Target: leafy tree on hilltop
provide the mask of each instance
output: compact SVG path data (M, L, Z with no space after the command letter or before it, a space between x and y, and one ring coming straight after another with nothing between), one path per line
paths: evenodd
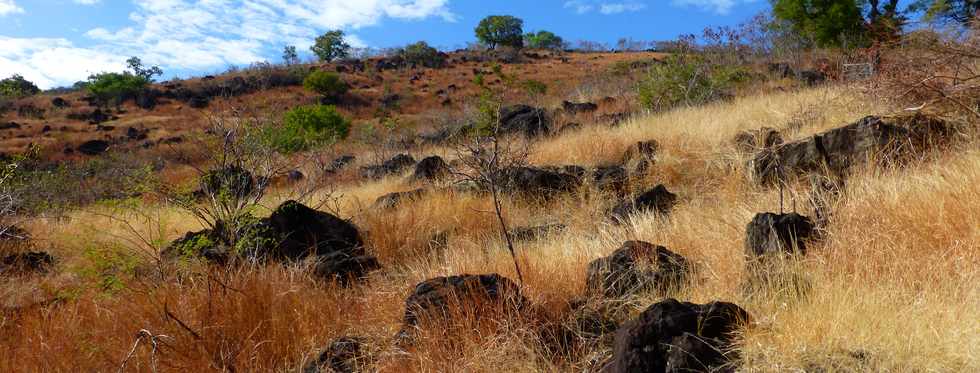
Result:
M285 64L290 65L294 65L300 62L297 50L295 46L291 45L288 45L284 47L282 58Z
M559 50L563 49L565 43L563 39L552 32L546 31L539 31L536 33L529 33L524 36L524 43L526 47L534 49Z
M512 16L488 16L481 21L475 30L476 35L479 41L487 46L491 49L495 49L499 45L519 48L523 48L523 20Z
M148 82L152 82L154 76L159 76L163 74L162 69L158 66L144 67L140 58L136 57L132 57L126 61L129 68L133 75L142 78Z
M905 22L905 18L898 8L898 0L830 0L773 0L773 15L779 20L788 22L794 32L812 39L818 46L831 47L853 46L863 44L870 40L888 40L897 36Z
M943 22L954 22L966 25L973 21L978 11L980 11L980 1L976 0L915 0L909 7L910 12L922 12L927 20Z
M439 68L444 66L446 61L445 55L440 53L436 48L432 47L424 41L419 41L419 42L411 44L398 51L398 53L406 62L431 68Z
M0 96L16 98L34 95L40 92L40 90L34 83L27 80L20 75L16 74L8 78L0 80Z
M347 58L350 54L351 47L344 39L344 32L341 30L332 30L316 38L314 45L310 48L312 52L318 56L320 60L328 62L340 59Z

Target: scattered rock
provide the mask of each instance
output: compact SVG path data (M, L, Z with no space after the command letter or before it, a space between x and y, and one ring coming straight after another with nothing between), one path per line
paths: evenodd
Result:
M713 371L730 364L738 358L732 348L736 340L733 334L750 320L748 313L737 305L725 302L713 302L702 305L666 299L651 306L636 318L626 323L617 331L612 359L605 371L612 373L643 372L662 372Z
M83 154L93 156L102 154L108 151L110 145L107 141L101 140L91 140L83 143L77 147L77 150Z
M140 108L146 110L151 110L156 107L158 102L158 99L163 93L155 89L144 89L137 93L134 99L136 105Z
M641 241L627 241L609 256L597 259L588 264L586 285L591 292L610 298L617 298L636 294L648 291L654 291L662 295L672 290L678 289L683 286L691 270L691 266L684 257L671 251L664 247Z
M22 127L21 125L15 122L9 122L4 124L0 124L0 130L17 129L21 129Z
M520 133L528 137L535 137L549 133L551 124L550 117L545 110L524 105L515 105L500 109L499 118L500 128L502 133Z
M361 168L361 176L370 179L378 179L391 174L399 173L416 164L415 158L407 154L400 154L382 163L381 165L367 166Z
M593 112L599 109L597 104L588 102L584 103L576 103L567 101L563 101L562 106L562 110L570 114L589 113Z
M783 139L779 131L773 128L767 127L754 130L749 130L738 133L733 140L737 150L744 153L753 153L763 149L768 149L783 144Z
M597 189L611 191L620 197L626 193L629 180L626 170L620 166L600 166L593 171L592 178L593 184Z
M837 179L842 179L853 166L864 163L871 159L881 162L900 161L925 149L933 148L952 137L952 130L943 120L919 114L911 116L888 118L870 116L852 124L825 132L803 140L787 143L762 152L753 159L751 167L753 176L759 183L772 184L785 180L792 175L828 172Z
M339 171L343 169L348 165L352 163L356 160L356 157L352 155L343 155L336 158L331 162L326 171L331 173Z
M148 129L138 129L134 127L128 127L126 133L127 139L135 141L141 141L147 139L149 131Z
M403 192L396 192L383 195L376 200L374 206L379 209L386 209L393 208L400 204L401 202L415 200L426 194L426 190L421 188L415 190Z
M501 313L518 311L526 307L529 303L521 294L518 286L508 279L498 274L470 275L465 274L453 276L433 278L418 284L411 295L405 301L406 306L403 329L400 333L400 337L410 337L410 329L419 327L422 320L433 321L440 319L447 323L451 323L451 308L463 306L470 310L471 306L485 306L490 309L476 310L471 310L477 312L491 312L492 308ZM498 315L486 315L493 318Z
M811 236L814 231L814 226L810 218L794 213L785 214L761 213L756 215L746 228L745 252L747 257L752 259L768 255L781 254L797 254L806 255L806 242Z
M303 373L325 373L329 372L340 373L350 373L361 372L367 364L365 356L363 352L363 339L359 337L344 336L336 339L329 344L329 346L320 353L316 360L309 362L303 369Z
M547 198L552 196L557 193L568 192L572 191L580 186L580 179L574 175L537 168L527 167L516 167L501 171L500 183L502 188L511 192L533 196Z
M322 256L340 252L354 257L364 255L363 241L356 227L347 221L328 213L315 210L295 201L287 201L280 205L269 218L269 224L278 233L279 243L273 251L268 253L259 253L260 257L282 258L295 261L303 259L311 255Z
M56 97L52 99L51 103L53 107L60 108L65 108L70 107L70 103L68 101L61 97Z
M642 194L631 201L623 201L612 209L611 215L615 221L626 221L631 214L642 212L651 211L667 215L676 203L676 195L668 191L664 185L657 185L656 187Z
M187 101L188 106L192 108L199 109L207 108L209 105L209 99L204 96L191 96Z
M344 285L348 284L352 280L364 279L369 272L379 269L380 265L375 257L368 255L353 255L343 252L334 252L334 253L317 257L317 262L313 271L316 276L327 281L336 281Z
M417 164L413 178L417 180L437 180L445 177L451 174L451 170L447 163L439 156L431 156L426 158L425 158Z
M5 256L0 259L0 274L42 274L47 272L54 265L54 259L50 254L43 252L25 252Z

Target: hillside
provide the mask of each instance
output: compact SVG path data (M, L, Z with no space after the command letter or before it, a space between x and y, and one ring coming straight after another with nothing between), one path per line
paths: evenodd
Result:
M371 59L364 69L317 64L300 68L339 71L352 90L337 107L355 123L346 141L283 156L243 136L259 117L277 118L290 107L319 101L297 84L211 98L200 109L189 106L196 93L265 71L244 71L153 86L162 93L151 110L129 101L97 125L71 113L92 112L79 91L61 96L71 107L54 109L51 96L26 97L15 104L43 109L40 117L10 112L3 120L19 124L3 130L2 151L15 154L32 142L42 145L42 163L89 165L82 182L56 188L38 184L54 207L58 194L84 194L89 189L149 184L135 193L77 198L84 203L23 216L0 243L0 371L179 371L578 372L689 369L696 371L980 371L980 151L973 122L927 110L912 111L870 93L864 82L806 85L788 76L753 74L759 81L708 103L657 111L640 110L635 84L662 53L576 53L530 57L501 67L504 74L546 83L547 94L533 95L490 74L489 85L501 88L501 105L491 107L496 127L488 134L472 124L483 113L473 72L493 70L493 64L452 54L447 68L370 69L384 62ZM87 140L107 140L108 150L87 155L74 150ZM395 126L378 124L381 110L392 110ZM455 137L439 135L446 129L469 128ZM581 111L562 102L597 104ZM150 170L146 182L129 169ZM58 168L37 167L39 173L57 174Z

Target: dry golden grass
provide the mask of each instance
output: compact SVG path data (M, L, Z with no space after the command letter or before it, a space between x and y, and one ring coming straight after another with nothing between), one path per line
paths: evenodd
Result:
M745 333L741 350L746 371L828 370L833 371L980 371L980 226L980 150L972 141L903 169L860 169L848 182L846 193L836 205L826 240L813 245L807 258L792 269L812 286L805 296L746 294L743 289L743 230L756 212L779 211L779 192L758 187L744 177L744 160L729 141L738 131L766 126L782 128L793 139L848 123L865 115L888 112L888 108L868 103L843 86L742 98L731 102L643 117L616 128L588 127L581 132L536 143L531 156L533 163L594 165L617 162L629 144L655 138L662 147L657 163L636 189L663 183L681 199L669 218L641 214L620 227L603 218L611 200L596 192L569 196L544 204L505 200L506 217L513 226L562 222L568 229L543 240L517 243L525 294L546 319L562 321L569 303L584 293L586 263L616 249L624 240L637 239L664 245L696 262L698 273L691 287L672 295L690 301L728 300L744 306L755 320ZM265 267L211 270L196 263L169 269L161 276L125 277L126 289L106 293L91 285L92 257L80 254L96 246L127 248L128 230L117 221L78 211L69 222L36 222L30 228L57 250L63 273L41 281L11 284L6 308L0 328L0 371L110 371L118 369L141 329L168 336L154 357L160 371L199 370L278 371L295 369L336 336L366 336L375 371L584 371L609 354L609 346L593 341L576 353L551 355L530 321L502 320L503 327L427 337L405 352L391 346L404 311L404 300L417 282L439 275L495 272L516 280L513 264L495 226L488 197L439 191L386 212L369 208L378 195L417 188L400 176L383 180L339 186L341 216L350 217L365 233L370 252L379 257L384 269L351 289L319 284L300 268ZM198 225L179 211L165 206L144 206L152 221L128 220L145 235L172 239ZM787 189L786 208L809 214L803 186ZM130 370L150 371L150 348L143 345L127 364ZM637 313L657 298L632 299L619 318ZM37 293L61 296L58 303L29 307ZM432 244L438 234L446 234L445 244ZM272 196L265 204L273 206L280 201Z

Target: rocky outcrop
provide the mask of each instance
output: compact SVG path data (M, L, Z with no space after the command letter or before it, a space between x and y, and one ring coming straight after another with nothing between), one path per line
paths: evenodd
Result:
M383 162L379 165L365 166L361 168L361 176L370 179L379 179L389 175L400 173L415 165L416 161L411 155L405 154L399 154Z
M98 155L105 153L109 150L110 146L109 142L102 140L90 140L81 144L76 148L80 153L91 156Z
M838 128L798 141L787 143L764 151L755 156L751 165L751 171L754 179L764 184L772 184L787 180L792 176L810 173L828 173L836 178L843 179L852 167L872 161L881 163L886 162L901 161L925 149L931 148L948 140L954 132L945 122L939 119L918 114L911 116L888 118L871 116L846 126Z
M743 153L754 153L761 150L771 148L783 144L783 139L779 131L773 128L767 127L763 127L758 129L743 131L737 134L733 141L737 150Z
M504 133L515 134L522 134L528 137L534 137L548 134L551 130L551 120L549 115L545 110L524 105L507 106L501 109L499 115L500 130Z
M649 307L636 318L626 323L617 331L612 360L604 371L612 373L651 372L700 372L713 371L721 367L729 365L738 358L732 348L736 341L735 333L749 321L749 314L739 306L725 302L713 302L702 305L666 299Z
M814 231L813 222L808 217L793 213L785 214L761 213L756 215L746 228L745 255L750 258L755 258L767 255L780 254L797 254L806 255L806 242L811 236Z
M383 195L377 198L374 204L374 207L380 209L388 209L393 208L406 201L416 200L426 194L426 190L421 188L403 192L395 192Z
M662 294L678 289L684 285L691 270L691 265L684 257L671 251L664 247L641 241L628 241L610 255L590 262L588 266L586 285L590 292L599 295L610 298L615 298L638 294L642 292L653 291Z
M352 373L365 371L364 367L368 364L364 351L363 338L357 337L345 336L333 340L318 356L315 360L309 362L303 369L303 373L325 373L329 372L338 373Z
M579 187L581 183L579 178L574 175L561 172L529 167L516 167L500 171L498 178L498 182L503 190L516 194L521 194L526 196L542 198L550 198L559 193L569 192Z
M425 180L432 181L441 179L451 174L451 170L448 164L439 156L431 156L426 158L425 158L417 164L413 176L414 179L419 180Z
M666 215L670 213L676 203L677 196L667 190L665 186L661 185L657 186L638 196L632 200L622 202L617 205L611 210L610 214L614 221L622 222L627 220L631 214L647 212L654 212Z

